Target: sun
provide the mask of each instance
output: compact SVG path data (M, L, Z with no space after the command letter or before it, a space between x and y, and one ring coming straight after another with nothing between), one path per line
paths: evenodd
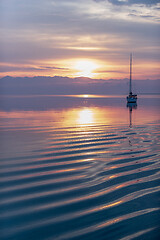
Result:
M95 75L95 71L97 67L97 64L92 61L88 60L80 60L75 63L75 68L78 72L77 71L77 75L85 77L93 77Z

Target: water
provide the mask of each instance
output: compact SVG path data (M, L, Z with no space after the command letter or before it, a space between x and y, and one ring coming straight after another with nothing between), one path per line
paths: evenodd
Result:
M135 106L126 107L126 101L124 96L105 96L81 95L79 96L1 96L0 111L1 120L0 127L1 134L0 143L1 148L0 165L0 235L2 240L33 240L91 239L120 240L135 239L159 239L159 177L159 107L160 99L158 95L139 96L137 109Z

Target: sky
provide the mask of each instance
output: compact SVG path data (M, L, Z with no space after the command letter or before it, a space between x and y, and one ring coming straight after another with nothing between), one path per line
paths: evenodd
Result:
M160 0L0 0L0 77L9 76L19 77L48 76L60 76L73 78L82 76L97 79L120 79L129 77L129 56L132 51L133 57L133 75L136 80L151 79L159 79L160 73L159 69L160 55L160 35L159 20Z

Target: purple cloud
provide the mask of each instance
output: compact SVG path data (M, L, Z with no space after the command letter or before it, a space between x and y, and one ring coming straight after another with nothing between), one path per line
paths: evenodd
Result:
M129 5L138 4L151 5L155 5L159 3L160 3L160 1L158 0L130 0L126 1L118 0L107 0L109 2L115 5ZM105 0L95 0L96 2L105 1Z

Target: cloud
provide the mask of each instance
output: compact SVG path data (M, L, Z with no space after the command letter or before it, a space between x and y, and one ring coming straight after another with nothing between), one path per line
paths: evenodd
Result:
M150 6L151 5L155 5L159 3L160 3L160 1L158 0L129 0L127 1L129 5L138 4L142 4Z
M84 58L101 61L104 64L112 64L114 70L117 64L123 65L130 51L137 53L136 57L144 62L151 61L152 63L158 59L159 51L159 27L158 23L159 11L157 10L159 1L129 0L130 1L106 0L81 0L77 1L73 0L23 0L0 0L0 27L1 31L0 42L0 62L8 64L20 64L15 67L15 71L20 72L20 69L33 72L33 76L35 70L43 73L47 70L54 70L64 72L66 69L66 76L73 64L68 65L69 61ZM26 65L21 68L21 63ZM12 66L7 69L11 71ZM26 67L27 65L32 67ZM43 67L44 65L49 67Z
M121 6L126 5L132 5L139 4L137 5L143 4L148 6L155 5L159 3L160 3L160 1L158 0L94 0L97 2L107 1L115 5Z
M26 72L39 71L54 70L61 70L61 71L65 70L66 71L70 69L66 68L62 68L51 66L52 67L46 66L30 67L18 65L16 66L17 65L13 66L9 65L5 64L7 65L0 65L0 72L12 72L16 71L21 72Z

